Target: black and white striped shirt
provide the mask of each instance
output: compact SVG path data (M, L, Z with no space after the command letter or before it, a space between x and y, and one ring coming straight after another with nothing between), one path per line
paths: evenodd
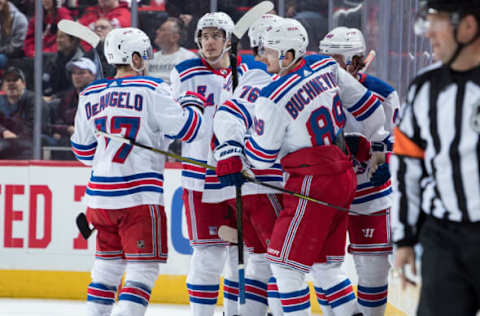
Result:
M394 185L394 205L392 213L392 225L394 242L410 244L415 242L419 224L424 213L441 220L466 223L480 222L480 66L465 72L453 72L436 63L425 70L412 81L408 92L407 101L403 108L395 135L395 154L391 160L392 177Z

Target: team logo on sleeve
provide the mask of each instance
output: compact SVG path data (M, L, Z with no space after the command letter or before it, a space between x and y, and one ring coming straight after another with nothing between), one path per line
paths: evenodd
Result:
M480 133L480 99L478 99L474 104L472 110L471 122L471 126L474 131L478 133Z

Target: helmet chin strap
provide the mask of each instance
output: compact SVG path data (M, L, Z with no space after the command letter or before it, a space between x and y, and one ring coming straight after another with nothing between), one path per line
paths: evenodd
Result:
M136 67L133 62L133 53L132 55L132 59L131 57L130 64L131 68L137 72L141 73L142 72L144 71L146 67L146 63L144 59L142 57L142 63L140 68L136 68Z
M454 26L454 35L455 41L457 45L456 49L454 53L447 63L444 65L448 68L450 68L453 62L457 59L463 48L470 45L480 37L480 22L478 19L477 22L477 32L475 36L469 41L466 43L460 43L458 40L458 28L461 21L461 19L458 15L457 17L452 17L452 23ZM459 14L457 13L453 13L457 15Z
M278 64L279 62L280 73L283 75L291 66L295 64L295 63L298 59L298 58L289 63L287 66L282 66L282 62L286 56L287 55L280 55L280 51L279 53L279 57Z
M230 50L230 47L227 47L227 40L226 40L223 48L222 51L221 55L218 57L213 61L209 61L204 55L202 51L203 50L200 50L200 54L202 58L204 58L207 63L212 66L216 64L221 61L225 54L226 53Z

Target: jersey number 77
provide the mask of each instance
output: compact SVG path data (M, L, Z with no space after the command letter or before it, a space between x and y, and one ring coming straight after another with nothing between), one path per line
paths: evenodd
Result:
M117 116L111 117L108 128L107 127L107 123L108 117L104 116L102 117L96 118L94 122L97 130L109 133L109 129L111 134L118 134L123 137L133 140L135 140L137 136L139 130L140 124L140 117ZM123 164L132 150L133 146L128 144L122 144L116 152L112 160L114 162ZM109 139L106 139L106 147L108 147Z

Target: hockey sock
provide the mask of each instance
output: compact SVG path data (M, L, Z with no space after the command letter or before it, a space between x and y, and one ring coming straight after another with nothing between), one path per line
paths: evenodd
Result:
M213 246L197 246L193 247L193 254L191 258L189 270L187 278L187 288L189 293L191 314L193 316L213 316L218 296L220 276L225 264L226 252L226 247L215 245Z
M383 316L385 312L387 302L388 290L388 272L390 268L390 265L387 254L381 254L377 255L354 255L354 259L357 271L359 277L357 293L359 309L366 316Z
M238 306L237 308L239 291L238 285L239 286L238 282L232 281L226 278L224 280L223 294L224 292L224 303L223 301L224 306L225 316L230 316L235 315L237 314Z
M227 258L225 266L224 275L224 315L229 316L238 315L238 296L239 292L238 275L238 248L235 246L227 246ZM244 261L246 264L245 268L248 272L248 265L249 255L247 251L246 247L244 247ZM227 286L225 291L225 285Z
M116 287L107 285L100 283L95 283L91 282L88 287L87 304L87 315L110 316L115 300Z
M268 304L270 311L271 312L273 316L283 316L283 311L282 307L278 290L278 287L276 283L276 279L272 276L268 281Z
M202 315L209 316L213 314L217 300L219 288L219 284L207 285L199 285L191 284L187 283L187 287L189 295L190 303L193 315Z
M269 262L266 261L264 253L250 253L248 257L248 262L246 271L245 290L245 296L246 300L244 305L240 305L239 315L259 316L265 316L268 308L267 291L267 282L272 274Z
M355 296L351 283L341 268L341 263L337 262L333 263L313 264L312 271L314 278L314 283L315 287L321 289L331 309L333 315L343 316L348 315L352 315L359 311L356 303Z
M122 276L125 270L126 264L124 260L105 260L95 259L93 268L91 273L92 281L88 287L87 304L87 316L110 316L115 300L115 293L118 285L120 284Z
M271 265L273 274L276 279L284 315L293 316L306 316L310 315L310 295L308 286L305 280L305 273L298 271L275 264Z
M318 302L320 306L322 311L322 315L327 316L333 316L334 314L331 307L328 302L325 291L322 288L318 287L315 286L316 297Z
M127 280L124 285L120 292L118 305L114 312L112 316L116 315L121 316L125 315L134 316L143 316L149 303L150 296L151 292L151 288L146 285L139 282L131 281Z

